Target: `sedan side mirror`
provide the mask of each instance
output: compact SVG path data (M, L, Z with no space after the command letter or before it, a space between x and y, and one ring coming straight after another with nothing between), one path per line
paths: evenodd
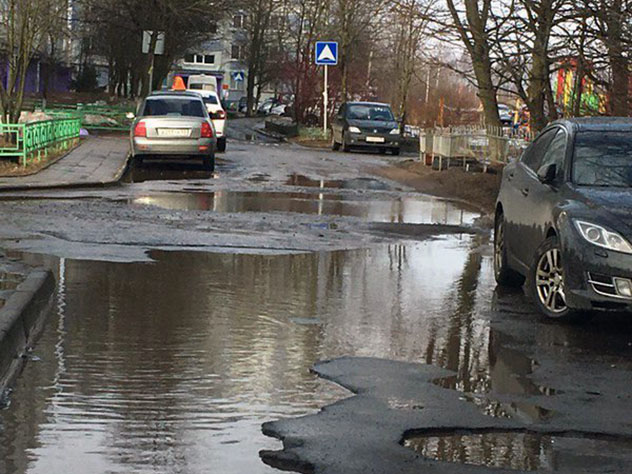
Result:
M544 184L551 184L556 181L557 173L557 164L549 164L540 168L537 173L539 180Z

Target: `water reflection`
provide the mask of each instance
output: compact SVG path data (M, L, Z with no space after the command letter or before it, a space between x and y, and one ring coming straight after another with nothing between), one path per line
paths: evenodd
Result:
M358 196L324 193L243 192L217 191L218 192L156 193L137 197L131 201L131 205L147 205L176 210L201 210L219 212L283 212L322 215L358 217L373 222L424 224L438 224L457 225L470 224L478 217L477 213L464 210L450 202L427 197L375 197L368 199L363 196Z
M58 307L36 349L40 362L30 362L18 383L10 409L1 414L0 472L139 472L207 472L210 464L221 473L264 473L273 470L259 462L258 451L277 448L276 442L262 435L259 428L264 421L310 413L344 396L346 392L310 374L309 369L317 360L346 355L365 355L418 361L431 345L438 348L447 335L441 328L446 306L455 296L454 285L475 246L470 237L453 238L408 246L392 246L360 251L283 256L261 256L154 252L155 263L133 264L63 261L59 264ZM472 312L481 293L470 297Z
M213 174L204 168L200 161L166 161L145 162L141 165L137 161L132 162L129 168L123 177L121 182L130 183L141 183L147 181L165 180L176 181L201 179L209 179L213 177Z
M596 468L601 472L627 472L629 459L627 455L632 447L632 442L628 440L612 440L522 432L487 432L485 433L462 433L413 437L405 441L405 446L412 448L426 458L447 462L524 471L556 471L563 467L565 472L584 472Z

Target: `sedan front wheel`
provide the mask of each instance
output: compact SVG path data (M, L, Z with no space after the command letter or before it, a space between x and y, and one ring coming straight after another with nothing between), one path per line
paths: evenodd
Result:
M561 249L557 237L553 236L548 238L541 244L536 253L536 258L531 270L530 284L535 302L541 312L549 318L569 321L583 318L584 314L567 306L567 295Z

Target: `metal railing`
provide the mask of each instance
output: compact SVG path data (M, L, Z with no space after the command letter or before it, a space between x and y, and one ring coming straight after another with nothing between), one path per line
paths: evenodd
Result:
M57 148L67 148L73 139L78 139L80 135L81 121L78 117L62 117L54 119L22 124L0 124L0 157L18 158L23 167L33 160L39 161L42 156L46 156Z
M133 120L126 116L130 112L134 113L136 107L132 104L120 105L90 104L85 104L79 103L75 104L53 103L40 100L31 100L25 103L25 109L36 111L41 111L46 114L55 117L79 117L83 128L90 130L128 131Z
M420 134L420 159L441 169L456 165L467 167L468 164L477 163L481 164L485 167L493 163L505 163L520 156L523 151L533 138L532 134L524 131L498 127L448 127L422 130Z

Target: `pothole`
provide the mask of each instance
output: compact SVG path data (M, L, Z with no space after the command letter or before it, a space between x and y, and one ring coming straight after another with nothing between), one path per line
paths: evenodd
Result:
M291 174L285 184L293 186L310 187L322 188L345 189L374 190L379 191L393 190L390 186L382 181L372 178L357 178L341 180L314 179L300 174Z
M405 439L403 444L428 459L443 462L512 470L557 472L564 465L564 472L626 472L632 461L632 440L586 436L579 434L552 434L521 431L490 431L486 432L468 431L425 434L412 436Z
M470 374L466 372L458 375L433 380L432 383L440 387L461 392L460 398L477 406L484 415L499 418L519 419L528 422L545 422L551 419L557 412L541 406L546 398L564 394L564 392L555 388L536 383L531 376L538 365L537 361L508 346L509 341L505 335L497 331L492 331L489 348L490 360L490 369Z
M290 192L248 192L216 191L218 192L156 193L139 196L129 201L131 205L149 205L171 210L197 210L232 213L249 212L279 212L361 218L370 222L409 224L440 224L457 225L470 224L478 215L461 209L449 202L428 197L382 197L371 199L328 193Z

